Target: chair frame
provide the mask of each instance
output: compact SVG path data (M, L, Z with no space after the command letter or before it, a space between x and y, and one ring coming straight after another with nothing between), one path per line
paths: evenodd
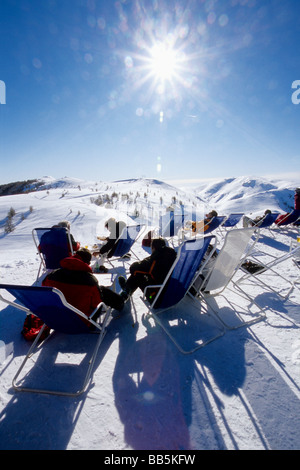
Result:
M198 308L199 304L193 296L189 294L189 290L198 276L201 262L207 250L209 244L213 241L213 247L206 260L204 261L203 266L205 266L209 261L216 249L217 238L213 235L203 237L191 240L187 240L181 244L178 250L177 256L164 281L161 285L149 285L144 289L142 299L148 308L146 315L146 319L151 318L159 325L181 353L184 354L191 354L215 340L219 338L225 334L225 330L222 324L217 321L220 332L216 335L192 349L188 350L183 349L170 332L162 323L158 317L162 313L174 307L178 307L187 295L191 299ZM190 282L184 293L178 301L167 307L155 309L155 305L160 297L166 293L162 293L172 277L173 272L181 258L181 253L183 248L186 244L199 243L202 241L207 245L203 252L202 257L199 262L198 266L194 273L192 273L192 277ZM159 289L151 306L146 298L147 289L159 288ZM209 315L208 311L205 313Z
M36 352L39 345L39 341L46 326L45 323L29 349L12 381L12 386L16 391L25 392L30 392L74 397L80 395L86 390L91 377L92 371L99 348L104 338L111 315L111 307L107 307L102 301L89 317L78 309L67 302L63 294L59 289L50 287L25 286L21 286L5 284L0 284L0 289L5 289L9 292L14 289L31 289L46 290L53 293L54 296L57 296L63 307L71 311L76 315L81 317L89 324L95 326L95 331L88 331L88 327L83 322L83 329L82 334L91 334L96 333L100 336L97 339L82 386L78 391L72 392L25 387L17 384L18 380L17 380L29 358ZM0 294L0 300L8 304L29 314L37 315L30 310L29 308L7 299ZM100 324L92 319L95 314L102 306L106 309L102 324ZM43 313L41 309L38 316L43 322ZM51 332L51 335L60 330L58 329ZM51 329L51 325L48 320L48 325ZM42 345L49 337L41 343Z
M249 279L257 281L262 285L273 292L280 296L284 300L288 299L289 296L293 290L299 282L297 281L292 282L281 274L273 270L273 268L282 262L287 260L292 257L300 251L300 245L287 253L283 255L276 258L272 256L273 260L268 263L264 263L253 254L251 256L254 260L259 262L265 269L262 271L255 274L247 273L243 275L235 282L238 287L245 281ZM274 273L283 279L286 283L291 285L286 295L282 295L270 286L270 283L267 284L259 277L269 270Z
M275 222L277 218L280 214L278 213L269 213L264 216L262 220L261 220L255 224L254 223L254 227L259 227L259 229L271 227Z
M103 256L104 258L104 262L109 262L112 267L114 267L113 262L114 261L123 260L121 261L126 261L126 255L130 254L131 253L137 260L139 259L132 249L133 246L136 242L142 235L144 233L145 225L143 224L138 224L136 225L129 225L125 227L124 228L121 233L117 239L115 244L116 246L115 250L114 254L110 257L107 256L109 252L104 254ZM130 229L138 229L137 234L134 239L132 238L132 242L127 251L121 255L115 254L116 253L118 253L118 246L120 241L121 243L123 239L128 239L123 235Z
M255 228L244 228L242 229L237 229L227 232L224 241L224 243L215 261L199 286L197 296L205 302L225 328L229 330L234 330L242 327L251 325L265 319L266 315L262 308L258 305L252 297L233 281L233 278L242 264L252 251L259 238L260 234L259 229ZM238 290L240 295L243 294L251 303L255 304L259 311L259 312L255 317L247 321L242 321L238 326L229 326L220 316L217 310L208 299L222 295L226 288L229 288L230 282ZM239 251L241 252L236 252L236 256L239 255L239 258L235 265L220 284L219 287L215 287L213 283L213 276L215 275L223 274L219 266L222 262L222 256L226 259L226 263L228 263L228 252L226 252L227 244L229 237L238 236L242 233L246 234L244 242L244 248ZM203 264L199 273L201 275L205 267ZM248 243L246 243L248 238Z
M240 221L244 215L244 213L233 213L229 214L220 226L220 229L226 228L224 229L230 229L236 226Z
M278 224L276 224L277 228L279 229L282 227L286 227L294 223L299 219L300 215L300 210L296 209L293 209L291 212L287 213L284 219Z

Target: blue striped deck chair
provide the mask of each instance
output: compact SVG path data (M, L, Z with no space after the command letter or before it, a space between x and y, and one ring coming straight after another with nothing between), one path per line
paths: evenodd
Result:
M107 258L107 261L113 266L112 261L125 260L125 256L130 254L134 255L137 260L138 258L132 250L132 248L138 237L139 237L143 230L142 230L145 226L141 224L138 225L126 226L123 230L116 243L116 247L111 257Z
M241 219L243 217L244 213L231 213L225 220L221 225L222 228L231 228L236 226Z
M43 393L59 395L76 396L84 392L88 385L97 353L105 334L107 325L110 318L111 309L101 303L89 317L79 310L68 303L61 291L55 288L47 287L0 284L0 290L5 290L17 300L12 301L5 298L0 293L0 299L10 305L24 311L28 314L32 314L41 319L44 323L43 327L31 346L15 376L12 383L14 389L19 391ZM46 325L52 330L54 330L52 334L56 332L73 335L98 333L98 337L96 343L82 386L73 392L50 389L32 388L27 387L17 381L17 380L27 361L36 351L41 336ZM92 319L93 316L100 307L104 307L104 318L101 325ZM27 374L19 381L26 383ZM46 340L38 347L42 347Z
M216 216L209 222L208 227L204 225L204 231L205 235L217 229L223 223L226 218L226 216ZM208 228L205 228L206 227Z
M274 238L274 234L272 232L272 226L275 222L277 218L279 215L279 213L269 213L265 215L261 221L260 221L255 225L253 225L260 228L258 229L267 229L269 230L269 234Z
M262 228L267 228L271 227L279 215L279 213L268 213L270 214L266 214L262 220L255 225L257 226L261 229Z
M40 267L37 276L37 280L43 270L46 274L47 273L55 269L60 268L60 261L65 258L73 254L73 251L71 239L69 231L64 227L53 227L51 228L35 228L32 232L33 239L40 257Z
M209 245L213 242L213 247L206 261L206 263L215 250L216 246L216 236L209 236L199 239L187 240L179 247L176 259L167 276L163 284L159 286L147 286L144 291L143 298L148 307L147 318L153 318L155 322L159 325L173 342L182 354L190 354L223 335L225 331L221 324L218 327L218 334L190 350L183 349L172 335L170 331L171 328L165 327L159 317L163 312L173 307L177 307L187 294L195 303L195 298L189 295L189 290L198 274L199 269L204 256L207 251ZM159 287L159 289L151 305L146 299L148 289L151 289Z

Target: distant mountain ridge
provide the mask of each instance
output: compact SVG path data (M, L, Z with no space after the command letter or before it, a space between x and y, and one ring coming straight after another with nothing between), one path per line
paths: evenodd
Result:
M262 207L275 211L291 211L294 206L294 199L295 183L283 179L271 180L266 178L245 176L214 180L209 182L205 181L194 189L172 186L166 182L150 178L136 178L107 182L88 181L70 177L54 178L49 175L38 179L19 181L0 185L0 196L4 196L56 189L62 189L64 193L70 190L84 189L95 193L102 194L118 191L122 193L129 188L138 193L141 199L143 195L141 191L151 188L158 195L162 190L166 191L178 201L186 196L195 203L204 205L209 210L215 209L219 214L242 211L249 212L261 211ZM156 202L149 196L148 203Z
M6 184L0 185L0 196L12 195L17 194L25 193L35 191L37 191L43 184L44 183L39 180L23 180L25 181L20 181L8 183Z
M231 212L242 210L245 211L255 211L256 205L260 210L262 199L265 204L265 209L288 211L292 210L294 206L294 196L295 188L294 183L288 182L284 180L273 181L261 177L257 178L253 177L236 177L213 181L212 183L201 185L195 189L195 193L209 204L211 208L215 208L220 213L224 209Z

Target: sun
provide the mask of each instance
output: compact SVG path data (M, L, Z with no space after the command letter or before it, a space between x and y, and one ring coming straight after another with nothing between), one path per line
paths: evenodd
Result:
M136 39L137 51L133 52L126 51L124 62L126 69L126 78L132 81L132 90L135 91L143 88L144 92L142 98L144 103L153 100L153 106L156 108L158 104L158 98L166 103L174 102L179 103L182 98L185 91L190 92L196 79L197 71L194 66L198 61L199 52L195 53L188 52L190 45L188 41L179 40L178 34L169 32L165 37L156 38L153 33L148 40Z
M177 72L179 64L179 60L178 56L177 51L170 46L162 43L156 43L149 51L149 66L150 72L157 80L162 82L167 81L171 81L175 76Z

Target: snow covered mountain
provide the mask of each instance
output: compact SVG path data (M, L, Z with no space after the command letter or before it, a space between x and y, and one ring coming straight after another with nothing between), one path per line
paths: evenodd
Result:
M265 288L253 287L251 294L266 311L267 320L246 328L230 331L221 338L189 356L180 354L161 329L148 320L145 315L147 311L139 292L135 292L132 306L128 303L121 314L115 317L110 324L93 370L93 379L88 391L77 399L47 395L14 393L10 384L30 345L20 335L26 314L0 301L0 449L50 449L101 449L111 456L122 450L130 457L135 450L189 452L204 449L275 449L300 449L300 389L299 366L300 362L299 319L300 291L297 285L287 301ZM70 220L72 235L84 246L94 245L97 235L105 234L104 222L112 216L130 221L142 220L149 226L157 221L157 216L172 207L176 210L195 208L201 213L214 209L225 215L234 212L261 214L267 209L285 212L293 207L294 189L299 185L297 181L245 177L220 180L199 185L195 189L187 185L178 187L154 179L138 179L110 182L96 182L66 177L58 179L43 177L19 194L6 194L0 198L0 283L30 285L35 282L40 260L30 234L35 227L48 227L64 219ZM37 373L29 374L29 379L48 382L48 369L63 378L61 385L67 389L72 384L74 373L86 359L85 350L89 348L91 338L65 338L61 335L54 335L35 357ZM206 314L201 304L197 310L193 303L187 302L178 319L171 311L170 325L179 342L194 344L210 334L213 327L212 317ZM256 247L267 255L281 256L297 245L297 229L293 228L271 234L265 231ZM221 314L237 320L236 310L247 305L247 298L237 301L230 290L226 295L215 299ZM105 274L96 275L100 284L110 286L112 273L128 274L129 260L126 269L122 262ZM290 260L280 265L281 274L299 283L299 268ZM272 273L266 280L279 291L285 288L281 278ZM139 241L134 249L139 259L148 255ZM6 231L9 211L13 231Z
M294 206L294 197L295 183L291 182L281 181L274 182L263 178L239 177L235 178L231 178L218 181L209 184L202 185L195 189L196 194L208 203L220 213L237 212L252 213L267 209L274 211L285 212L290 211Z
M88 205L92 203L133 214L148 207L155 208L162 212L171 206L178 209L191 206L200 208L205 212L214 208L221 215L227 215L231 212L257 213L269 208L273 211L285 212L292 210L294 203L294 190L297 185L297 181L273 180L259 177L239 177L213 181L208 183L207 181L193 189L187 186L179 188L162 181L144 178L109 182L86 181L76 178L65 177L58 179L47 176L36 180L30 186L24 185L23 190L24 198L27 193L32 200L32 191L36 193L33 197L40 200L54 200L50 195L60 198L60 203L64 197L68 201L71 208L71 199L76 209L79 205L75 202L84 202Z

